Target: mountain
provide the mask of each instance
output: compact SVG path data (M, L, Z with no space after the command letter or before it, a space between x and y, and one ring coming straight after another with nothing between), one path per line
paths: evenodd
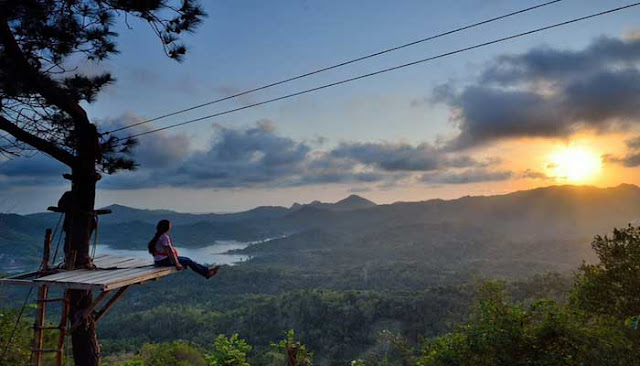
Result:
M100 241L115 248L128 249L144 248L159 219L166 218L174 222L173 238L182 247L201 247L210 245L218 240L259 241L267 238L286 237L251 246L244 252L255 257L255 261L286 262L310 268L361 266L367 263L417 263L421 267L456 272L462 268L498 271L509 274L542 270L565 270L576 267L583 259L591 260L589 243L593 236L609 233L613 228L640 222L640 188L634 185L622 185L611 188L599 188L584 186L553 186L495 196L464 197L452 200L435 199L421 202L400 202L392 204L378 205L355 194L335 203L314 202L290 207L260 207L243 212L227 214L187 214L164 210L143 210L117 205L108 206L115 212L100 219ZM0 246L5 254L38 252L44 227L53 227L59 215L51 214L4 216L5 224L0 220Z
M350 211L370 208L376 206L375 203L360 196L356 195L351 195L346 198L334 203L324 203L316 200L308 204L303 204L295 203L291 206L290 211L297 211L306 207L310 207L319 209L323 210L336 211Z
M425 223L459 222L497 228L512 238L520 240L558 238L580 238L591 237L595 234L607 232L613 227L640 222L640 188L634 185L625 184L611 188L599 188L587 186L552 186L494 196L469 196L451 200L436 199L418 202L401 202L385 205L379 205L360 210L339 212L306 206L286 216L285 219L295 226L310 227L341 227L356 230L364 230L369 227L381 227Z
M243 212L218 214L214 213L195 214L191 213L184 213L163 209L139 209L117 204L113 204L102 208L112 210L112 214L100 216L101 223L108 225L110 224L127 223L137 221L144 222L155 225L159 220L168 219L175 225L187 225L202 222L210 222L231 223L244 221L267 220L273 220L281 218L304 207L314 207L326 210L339 211L345 211L363 209L375 206L376 204L357 195L352 195L335 203L326 203L315 201L303 205L296 203L289 208L278 206L260 206ZM45 212L25 215L30 218L50 225L57 220L58 215L53 213Z
M357 195L351 195L346 198L335 203L332 207L333 210L344 211L357 210L371 208L377 205L373 202Z
M26 264L37 263L41 258L41 252L45 230L39 221L24 216L13 214L0 214L0 272L4 271L23 270Z

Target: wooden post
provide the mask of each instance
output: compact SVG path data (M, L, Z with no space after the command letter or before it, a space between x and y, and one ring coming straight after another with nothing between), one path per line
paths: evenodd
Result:
M48 270L49 266L50 252L51 248L52 230L48 228L45 233L44 243L43 256L42 264L42 268L41 272L45 272Z

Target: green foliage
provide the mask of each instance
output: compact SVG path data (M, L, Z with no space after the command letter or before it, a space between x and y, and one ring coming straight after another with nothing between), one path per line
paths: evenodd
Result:
M313 353L308 351L305 345L300 342L295 340L295 332L291 329L286 332L285 338L276 344L272 344L272 347L284 354L288 366L311 366L312 364Z
M0 360L0 364L10 366L14 366L29 365L29 360L33 331L31 325L27 319L22 318L18 324L10 345L9 340L18 316L18 311L0 310L0 348L0 355L5 351L5 347L9 347L4 355L4 359Z
M550 300L539 300L527 308L506 301L503 283L486 282L480 290L479 299L473 308L470 321L450 334L427 342L417 364L422 366L431 365L631 365L639 350L638 346L622 327L605 319L591 318L568 307L560 305Z
M580 268L576 281L575 287L571 295L571 303L586 311L603 315L610 315L622 320L631 317L640 315L640 228L629 226L623 229L614 229L612 236L597 236L591 245L600 259L600 264L583 264Z
M214 352L205 356L208 366L250 366L247 360L247 354L251 351L252 347L243 340L239 338L239 334L235 334L228 338L224 335L220 335L215 339Z
M0 365L15 366L30 365L31 349L33 345L33 323L34 319L30 316L35 309L35 305L27 305L18 323L16 324L19 313L17 310L10 310L0 309L0 355L5 351L5 347L8 347L3 359L0 359ZM51 349L57 347L58 335L54 332L45 332L43 342L43 347ZM43 354L43 360L44 364L50 364L54 362L55 356L51 353ZM9 339L12 333L14 334L9 344ZM49 326L54 325L49 322Z
M189 344L184 342L171 342L173 343L144 344L138 354L123 361L110 362L106 361L104 366L206 366L208 365L203 354L200 350Z
M206 366L206 361L204 356L200 350L184 342L172 342L174 343L152 344L147 344L142 347L139 357L127 362L134 362L126 366L135 366L139 365L150 366Z

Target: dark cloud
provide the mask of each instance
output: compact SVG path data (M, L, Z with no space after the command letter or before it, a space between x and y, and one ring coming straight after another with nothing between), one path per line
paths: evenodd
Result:
M338 147L331 151L332 157L347 159L361 164L373 166L388 171L428 171L440 169L446 167L464 167L481 166L485 164L477 161L468 156L451 156L428 144L424 143L414 146L407 144L381 143L341 143Z
M481 182L502 181L507 180L512 178L514 174L510 171L495 171L479 168L474 169L469 169L461 171L455 171L435 172L423 174L420 178L420 181L424 183L439 184L464 184Z
M640 102L640 72L637 65L640 60L640 38L615 39L602 37L596 40L586 49L579 51L556 50L548 48L534 49L524 54L499 57L491 66L482 73L479 83L456 90L450 83L434 89L433 100L451 106L460 134L445 145L452 150L462 149L501 139L520 137L565 137L585 128L599 132L622 127L640 120L638 113Z
M571 132L571 127L557 122L562 119L560 109L554 106L555 101L547 101L545 97L526 91L509 91L478 86L469 86L461 94L447 97L441 95L439 98L455 108L458 114L456 118L461 132L455 139L446 143L447 149L456 150L499 138L526 136L546 137L565 136Z
M636 151L634 152L630 152L625 155L621 157L609 154L603 155L603 160L605 163L620 164L626 167L636 167L640 166L640 152Z
M150 186L149 178L156 170L175 167L186 158L189 152L189 139L183 135L171 135L161 132L140 138L140 143L134 150L134 159L140 166L139 171L134 173L122 172L113 177L105 176L98 186L102 188L125 187L137 186L142 187ZM67 184L68 182L62 179L62 174L70 171L70 169L58 161L43 154L37 154L31 158L22 157L0 162L0 179L4 179L4 186L35 186ZM117 118L98 120L101 131L107 131L137 122L143 119L133 114L126 114ZM116 136L125 137L130 134L148 131L150 127L144 125L117 133Z
M133 173L112 181L109 187L119 189L164 186L204 188L209 187L287 187L319 184L352 183L391 185L408 180L415 172L439 171L450 168L483 167L499 163L497 159L480 162L468 156L442 152L427 144L414 145L390 143L342 143L332 150L326 151L313 150L309 143L278 135L273 121L263 120L251 128L239 129L215 126L216 132L209 149L191 154L178 165L169 169L160 169L142 179L140 174Z
M262 120L257 123L255 127L243 130L226 128L216 125L216 136L210 149L205 152L193 154L175 171L175 180L184 184L199 184L221 186L246 186L280 182L284 183L302 173L310 149L307 145L276 134L273 122L266 120Z
M625 141L625 143L629 149L635 149L640 150L640 136L636 136L638 137L631 138Z
M132 172L120 172L112 176L105 176L98 185L103 189L137 189L162 187L209 188L240 187L290 187L323 184L356 184L362 186L391 187L411 182L420 173L434 173L432 180L436 182L461 184L475 181L505 179L503 173L484 171L486 167L497 165L501 161L495 158L484 161L478 161L467 155L442 151L426 143L415 145L388 142L370 143L357 143L343 142L333 149L327 151L310 148L313 142L299 141L279 134L273 121L262 120L247 128L229 128L217 124L209 148L204 151L188 151L188 139L183 136L171 136L160 133L146 136L137 148L135 158L142 166L139 170ZM28 185L38 184L38 178L59 182L51 177L62 174L61 165L50 159L37 158L32 160L19 160L0 163L0 179ZM116 119L101 121L101 126L107 130L139 121L136 116L124 116ZM451 173L462 169L468 169L460 173Z
M631 36L624 39L619 39L607 37L596 38L587 48L578 51L560 50L547 47L536 48L519 55L505 55L498 58L495 63L485 70L481 78L482 82L495 83L510 86L518 82L547 81L564 80L574 78L579 78L586 73L599 72L612 66L629 66L633 67L636 62L640 60L640 38Z
M640 166L640 136L625 140L628 152L622 157L609 154L603 155L603 161L606 163L620 164L626 167L636 167Z
M69 171L69 168L63 164L52 158L43 154L37 154L30 158L24 157L20 157L2 162L0 162L0 176L4 176L10 178L31 178L43 183L50 179L59 178L62 180L62 174Z
M527 169L520 174L521 177L525 179L534 179L547 180L554 179L554 178L547 175L546 173L532 170L531 169Z

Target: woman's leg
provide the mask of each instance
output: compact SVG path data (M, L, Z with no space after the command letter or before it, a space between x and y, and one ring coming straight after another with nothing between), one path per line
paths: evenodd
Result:
M187 257L179 256L177 258L181 265L188 267L194 271L195 272L205 277L207 277L207 276L209 272L209 268L203 265L199 264Z
M167 258L157 261L154 262L156 266L162 266L160 267L170 266L174 266L174 264L171 259L167 257Z

